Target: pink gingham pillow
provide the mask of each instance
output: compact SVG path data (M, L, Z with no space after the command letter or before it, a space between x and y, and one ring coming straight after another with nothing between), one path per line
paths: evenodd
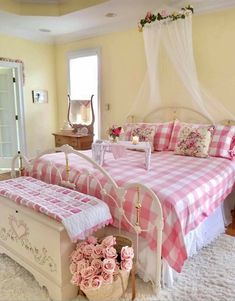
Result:
M126 141L130 141L131 137L131 133L133 129L135 126L135 124L133 123L128 123L130 124L125 124L123 127L123 131L125 132L121 134L120 139Z
M210 130L211 131L213 127L212 125L206 124L198 124L182 122L178 120L175 120L174 123L172 133L169 144L168 149L168 150L173 151L175 150L179 137L179 134L182 128L186 126L189 126L195 129L200 128L206 128Z
M171 122L159 123L158 123L154 126L156 127L154 139L154 149L158 151L162 151L167 150L169 145L173 128L174 123L172 120Z
M234 146L233 146L235 134L235 126L216 125L215 128L212 138L212 140L209 149L209 154L210 156L227 158L232 159L233 155L233 150Z

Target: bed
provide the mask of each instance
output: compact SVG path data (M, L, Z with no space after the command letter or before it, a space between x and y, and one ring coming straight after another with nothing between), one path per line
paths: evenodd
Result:
M163 211L164 221L162 252L162 274L163 284L171 286L183 267L185 260L225 231L225 226L229 221L224 221L234 203L234 199L232 195L235 179L235 161L222 158L215 157L203 158L197 158L186 156L177 156L171 151L153 152L151 158L151 167L149 171L143 169L143 154L128 150L128 157L114 160L112 153L106 154L103 167L121 188L126 183L138 182L145 185L153 191L160 199ZM63 182L68 184L75 183L74 188L89 194L104 198L102 195L103 187L107 190L106 183L102 176L98 175L97 170L78 159L76 153L70 153L66 157L61 153L53 153L39 156L30 163L30 174L46 182L57 183ZM156 269L154 263L156 259L153 251L155 244L155 229L150 229L149 233L145 233L139 243L140 248L138 273L146 281L155 282ZM184 108L175 108L170 107L154 111L143 120L148 123L175 119L176 117L190 122L211 124L210 120L198 112ZM143 227L147 227L148 221L155 218L155 212L151 208L148 198L144 198L140 212ZM123 229L129 236L131 231L130 226L124 219L119 219L120 213L113 205L112 200L106 199L115 221L114 226L118 227L120 222ZM123 208L129 220L133 221L134 217L132 206L136 199L136 194L130 192L127 197L127 202ZM86 155L91 158L91 151L86 151ZM116 198L110 189L109 194ZM65 162L69 163L66 168Z

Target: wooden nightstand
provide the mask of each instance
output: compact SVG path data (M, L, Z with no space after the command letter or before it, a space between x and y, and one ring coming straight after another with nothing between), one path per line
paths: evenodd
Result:
M82 136L77 134L64 132L59 132L57 133L53 133L53 134L55 137L55 146L58 147L63 146L61 145L67 144L73 147L74 149L79 150L84 150L91 149L91 147L93 140L93 136L91 135Z

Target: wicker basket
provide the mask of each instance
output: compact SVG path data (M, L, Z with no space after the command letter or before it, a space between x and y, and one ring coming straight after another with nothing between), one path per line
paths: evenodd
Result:
M127 288L129 279L130 272L120 270L118 277L113 283L109 284L102 284L100 288L98 289L94 289L82 290L87 297L90 301L115 301L119 299L125 292ZM118 253L121 251L122 247L127 246L131 247L132 246L132 242L129 238L122 236L115 236L116 238L116 243L115 247Z
M98 289L94 289L82 290L86 296L90 301L115 301L117 300L123 295L127 288L128 284L129 276L130 272L124 271L120 271L119 276L116 281L110 284L102 284L100 288Z

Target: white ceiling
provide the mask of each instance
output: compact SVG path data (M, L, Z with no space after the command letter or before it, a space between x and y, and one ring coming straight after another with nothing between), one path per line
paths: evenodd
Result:
M115 31L136 28L139 20L144 17L147 11L155 12L165 7L174 9L183 7L189 3L189 1L179 0L111 0L97 5L61 16L23 16L10 13L0 10L0 33L42 42L53 43L62 43L95 36ZM235 8L235 0L191 0L190 3L194 8L196 13L210 12L216 10L227 8ZM51 4L59 2L63 2L63 0L15 0L19 2L29 2ZM118 15L112 19L105 16L108 13L114 13ZM40 32L39 29L50 29L51 33Z

